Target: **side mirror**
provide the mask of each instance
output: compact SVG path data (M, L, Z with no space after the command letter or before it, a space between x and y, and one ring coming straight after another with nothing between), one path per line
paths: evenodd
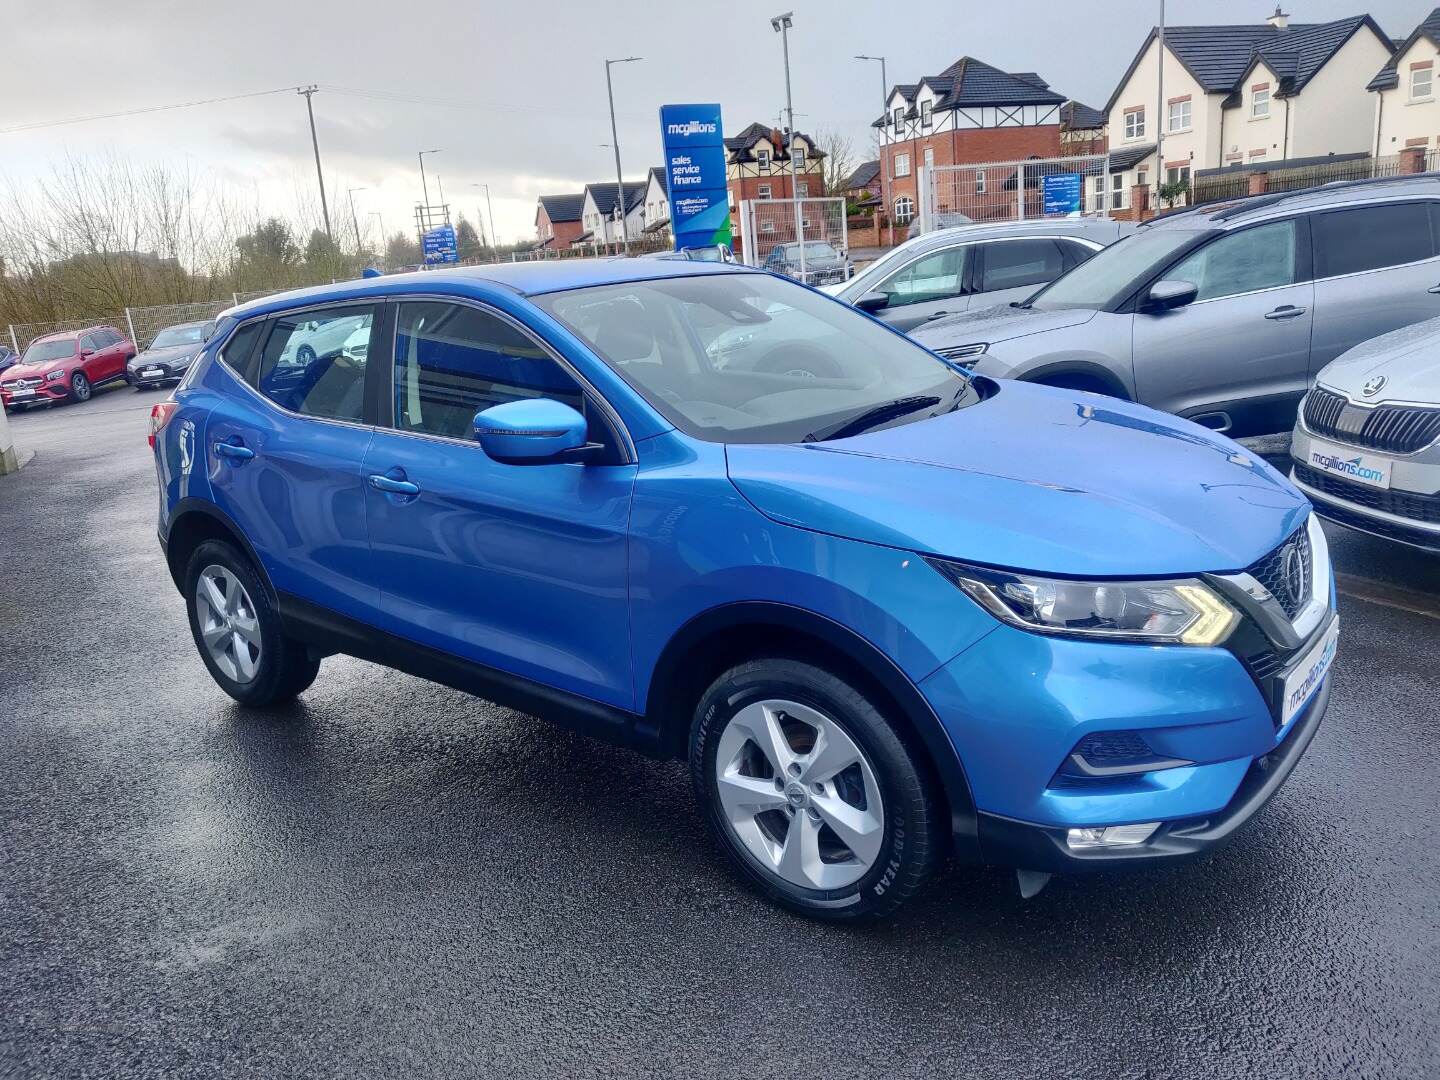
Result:
M884 309L889 305L890 295L879 292L870 292L857 299L854 306L863 311L872 313Z
M509 402L477 412L472 423L473 435L488 456L503 464L522 465L585 461L600 447L586 442L587 423L583 415L569 405L551 399L537 398Z
M1162 280L1153 285L1147 294L1144 310L1148 313L1159 313L1187 305L1194 301L1198 294L1198 288L1194 283L1177 280Z

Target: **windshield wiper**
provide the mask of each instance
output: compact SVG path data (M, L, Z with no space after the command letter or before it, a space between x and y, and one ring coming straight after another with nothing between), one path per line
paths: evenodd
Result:
M806 435L802 442L812 442L849 437L863 432L879 424L941 403L941 398L934 395L918 395L895 399L872 407L830 429Z

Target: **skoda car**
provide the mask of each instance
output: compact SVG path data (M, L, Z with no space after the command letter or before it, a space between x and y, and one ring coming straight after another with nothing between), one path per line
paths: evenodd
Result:
M739 266L639 259L492 266L385 277L266 298L227 312L174 396L151 410L161 542L201 659L221 689L246 706L270 707L306 691L331 653L347 653L438 681L661 758L685 759L718 849L747 881L782 905L824 920L865 920L894 912L948 856L1012 867L1028 896L1052 874L1189 860L1226 839L1265 803L1296 766L1324 716L1338 631L1327 545L1305 497L1259 458L1201 427L1111 398L976 376L835 299L771 274ZM337 325L367 341L302 357L293 342L326 339ZM801 347L834 361L829 373L790 373L782 354ZM717 333L732 334L731 363L717 365L705 346Z
M1355 529L1440 555L1440 318L1382 335L1349 351L1322 370L1304 402L1292 437L1293 481L1310 497L1321 516Z
M131 360L127 366L126 379L138 390L147 389L171 383L178 383L214 327L214 322L199 321L168 326L159 332L148 347Z

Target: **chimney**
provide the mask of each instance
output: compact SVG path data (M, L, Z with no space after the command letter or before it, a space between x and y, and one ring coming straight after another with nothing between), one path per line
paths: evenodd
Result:
M1267 20L1268 25L1277 30L1286 30L1288 27L1288 14L1283 12L1279 4L1277 4L1275 11Z

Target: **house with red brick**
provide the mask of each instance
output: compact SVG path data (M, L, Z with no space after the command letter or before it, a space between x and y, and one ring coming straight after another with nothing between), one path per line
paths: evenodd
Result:
M790 143L788 133L761 123L752 123L735 136L725 139L727 167L727 178L732 216L737 213L741 201L792 198ZM793 141L797 192L801 198L824 196L823 153L817 149L813 138L796 130Z
M872 124L880 133L882 168L889 191L890 208L896 226L907 225L918 213L918 175L922 166L1015 161L1033 157L1052 158L1061 154L1061 108L1068 101L1035 72L1008 73L971 57L962 57L939 74L923 76L916 84L898 84L889 91L886 114ZM983 175L975 176L974 183L987 183Z
M536 249L566 249L583 233L582 213L585 196L583 191L571 194L543 195L538 198L536 214Z

